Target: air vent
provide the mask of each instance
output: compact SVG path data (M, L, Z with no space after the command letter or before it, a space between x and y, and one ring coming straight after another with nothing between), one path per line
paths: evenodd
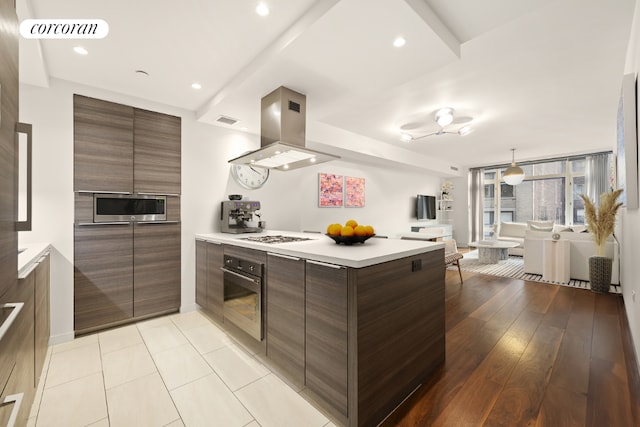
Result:
M300 104L290 100L288 102L289 106L288 109L295 112L300 113Z
M216 120L216 122L222 123L228 125L233 125L238 122L238 120L225 116L219 116Z
M459 168L454 166L450 166L450 169L454 171L458 171L459 169Z

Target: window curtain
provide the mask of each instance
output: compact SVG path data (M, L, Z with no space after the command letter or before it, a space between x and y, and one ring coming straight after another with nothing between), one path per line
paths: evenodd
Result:
M598 207L601 194L610 191L609 178L610 170L610 155L607 153L600 154L588 155L586 158L585 177L586 187L586 194Z
M484 170L480 168L474 168L469 170L469 193L470 209L469 222L470 242L478 241L483 239L483 224L484 208L483 204L484 196Z

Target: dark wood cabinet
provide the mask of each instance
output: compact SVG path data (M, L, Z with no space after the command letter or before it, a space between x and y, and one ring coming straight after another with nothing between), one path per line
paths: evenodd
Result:
M2 18L0 22L0 54L2 61L0 68L0 185L0 303L5 302L3 296L16 285L17 253L18 248L16 227L17 197L16 130L18 119L19 94L18 51L18 22L13 0L0 0L0 14ZM2 369L0 365L0 381L2 381ZM4 346L0 343L0 352Z
M179 310L181 298L181 241L180 232L181 118L78 95L74 95L74 175L75 205L75 261L74 308L76 333L82 333L123 322ZM93 225L93 196L94 192L121 193L143 193L167 195L167 222L114 225Z
M138 317L178 310L180 306L181 296L181 246L180 223L161 223L135 223L133 239L133 316Z
M224 288L222 268L223 264L223 245L219 243L196 240L196 303L202 308L215 320L221 323L223 322Z
M221 269L223 265L223 245L211 242L207 244L207 287L206 304L213 318L219 322L223 322L224 296L224 288L223 273Z
M17 425L25 425L29 416L30 410L30 405L35 396L35 348L34 344L35 330L35 286L36 276L35 271L26 277L18 281L18 300L24 303L23 309L15 325L15 331L17 335L17 349L18 351L16 363L12 376L11 387L15 393L23 393L23 403L20 408L18 414Z
M181 118L79 95L74 95L74 190L92 192L126 192L162 194L181 194Z
M195 299L197 304L204 309L209 309L207 302L207 241L196 240L195 248L196 254L196 265L195 282L196 292Z
M133 192L133 161L134 111L133 107L87 97L79 95L74 95L74 191Z
M74 328L76 333L90 330L112 323L133 318L133 226L129 222L121 225L91 225L74 227L75 238L74 259Z
M335 424L352 427L378 425L406 398L444 363L445 351L444 274L444 249L439 249L358 268L349 267L276 253L246 248L224 243L222 253L266 264L264 284L265 339L258 345L254 338L246 339L246 334L231 324L222 323L227 332L248 346L275 372L293 386L299 388L301 394L319 405ZM196 240L196 298L207 308L208 277L212 268L208 258L211 243Z
M170 194L180 194L181 190L181 118L146 110L134 109L134 191L143 193Z
M96 224L75 226L74 310L75 329L76 333L82 333L137 319L179 310L181 301L181 223L144 223L131 223L100 225Z
M0 425L5 425L14 412L15 425L22 426L26 425L36 393L36 389L41 375L48 346L50 325L49 312L49 255L45 254L26 272L21 274L16 286L10 293L11 300L23 304L17 316L2 341L3 349L10 348L15 351L15 358L11 362L11 373L3 388L0 403L8 396L20 396L22 400L5 405L0 405Z
M267 312L266 321L267 357L272 361L279 371L283 375L294 385L301 389L304 385L305 371L305 263L303 259L268 253L266 281L267 293Z
M48 348L50 336L50 255L46 255L39 260L35 272L35 317L34 321L35 329L35 386L37 387L44 365Z
M348 269L340 266L312 261L306 261L306 268L306 383L307 391L338 419L345 420L348 414Z

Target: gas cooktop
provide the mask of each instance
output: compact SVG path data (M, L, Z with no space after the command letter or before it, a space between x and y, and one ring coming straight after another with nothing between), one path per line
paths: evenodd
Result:
M246 240L264 243L274 244L277 243L283 243L303 241L310 240L314 240L310 238L295 237L291 236L275 235L266 235L264 236L253 236L249 237L241 238L241 240Z

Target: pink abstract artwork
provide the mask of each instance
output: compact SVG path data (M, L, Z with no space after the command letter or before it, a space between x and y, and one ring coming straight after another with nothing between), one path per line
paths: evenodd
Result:
M319 173L319 207L343 207L343 176L331 174Z
M345 207L365 207L365 178L349 177L345 177Z

